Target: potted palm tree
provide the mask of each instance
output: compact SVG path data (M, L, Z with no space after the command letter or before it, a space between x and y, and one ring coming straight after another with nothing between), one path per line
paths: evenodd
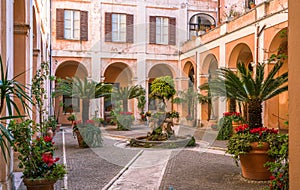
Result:
M75 130L76 134L78 138L82 138L81 133L86 135L84 136L90 136L95 137L95 141L99 138L94 135L88 135L87 133L91 132L96 130L99 131L96 127L95 125L91 125L88 123L89 119L89 114L90 100L107 96L111 95L110 94L112 89L112 85L108 84L100 83L98 83L92 80L88 80L87 78L81 79L77 77L72 77L74 78L58 79L58 84L54 91L53 96L57 96L66 95L70 97L77 98L81 99L82 101L82 125L80 125L78 130ZM89 141L93 141L90 139L89 137ZM96 134L101 134L100 132Z
M242 135L237 134L230 138L228 145L228 149L232 152L237 152L231 147L235 147L233 143L239 142L241 138L245 138L244 134L256 134L256 131L265 130L267 129L263 127L262 118L262 103L267 100L283 92L288 90L287 81L288 83L288 73L286 72L280 75L278 73L283 64L284 64L280 58L276 59L273 55L269 61L277 61L269 73L265 76L265 64L258 64L256 67L255 73L252 73L244 63L238 63L236 73L228 68L221 68L216 71L217 77L208 83L203 85L202 88L211 90L212 95L219 96L225 96L229 98L233 98L238 101L243 102L247 109L246 113L248 116L247 120L249 128L246 133L241 133ZM248 154L243 154L243 162L241 162L242 168L244 164L249 166L248 160L253 162L251 163L258 163L253 158L252 154L250 154L249 150L258 148L262 145L259 142L258 146L250 146L250 142L246 145L249 149L241 151ZM269 156L266 152L269 149L264 149L264 154L262 155ZM258 177L250 177L260 180ZM240 142L239 144L237 147L241 147ZM241 155L235 155L235 157L240 156ZM266 157L265 160L269 160Z
M133 120L133 116L131 112L128 112L128 100L135 98L137 98L145 94L145 91L143 87L139 85L134 85L136 86L126 87L122 87L113 89L112 98L117 101L121 101L122 107L123 107L123 111L118 113L116 113L117 125L119 130L127 130L129 129L131 125Z

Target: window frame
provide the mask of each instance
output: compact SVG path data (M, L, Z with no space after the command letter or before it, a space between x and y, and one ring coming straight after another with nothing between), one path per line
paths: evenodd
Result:
M111 32L111 41L114 42L120 42L125 43L127 40L127 15L122 13L112 13L111 16L111 27L112 25ZM114 25L116 25L117 29L118 30L114 31ZM117 38L114 38L114 33L118 34L117 35ZM117 16L117 20L115 22L114 17L115 16ZM124 21L124 23L122 23L122 18ZM122 38L122 32L124 36Z
M81 36L80 34L81 30L81 22L80 17L81 11L77 10L65 9L64 12L64 39L69 40L80 40ZM70 33L70 37L66 35L66 26L67 20L70 21L70 29L69 27ZM71 12L71 19L67 18L66 13L67 11ZM78 15L78 20L74 20L75 14L76 12ZM78 28L75 28L75 21L79 22L78 23ZM75 30L78 30L78 36L75 36Z
M157 16L155 22L156 37L155 42L157 44L164 45L168 45L169 43L169 17L165 17ZM158 21L159 19L159 22ZM159 27L158 25L159 24Z

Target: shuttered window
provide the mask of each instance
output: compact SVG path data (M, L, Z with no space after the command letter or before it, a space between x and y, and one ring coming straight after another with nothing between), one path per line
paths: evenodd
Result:
M112 13L105 13L105 41L108 42L122 42L133 43L134 35L133 28L134 20L133 15L126 14Z
M71 10L57 9L56 12L57 12L56 21L56 35L57 39L61 39L80 40L87 41L88 39L88 12L86 11Z
M150 16L150 24L149 39L149 43L152 44L163 44L176 45L176 18L164 17L160 17Z
M112 14L112 41L115 42L126 42L126 15L124 14Z
M64 35L65 39L69 39L78 40L80 39L80 12L78 11L69 10L65 10L64 15Z
M156 17L156 44L168 44L169 36L169 28L168 30L169 24L169 19L167 18L160 17Z

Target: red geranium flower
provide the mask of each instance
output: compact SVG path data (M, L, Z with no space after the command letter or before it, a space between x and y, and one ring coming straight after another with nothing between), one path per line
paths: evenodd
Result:
M46 142L51 142L52 141L52 137L46 136L44 138L45 143Z
M43 162L45 162L48 166L49 167L53 165L53 164L59 160L59 158L55 158L54 160L52 154L42 154L42 158Z

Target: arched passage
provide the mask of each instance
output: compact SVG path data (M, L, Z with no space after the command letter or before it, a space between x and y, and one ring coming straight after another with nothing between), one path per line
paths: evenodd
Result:
M202 64L201 71L200 80L200 84L203 84L207 82L215 77L215 72L218 68L218 62L216 56L213 54L209 54L202 60L204 60ZM208 120L213 120L217 119L218 115L218 106L219 108L218 102L218 98L212 98L211 101L211 103L207 104L201 104L201 118L203 121ZM203 95L208 95L206 94L205 94Z
M288 120L288 92L284 92L279 95L275 97L274 97L266 102L266 110L267 114L265 114L265 122L263 123L269 127L271 127L283 129L287 129L288 126L283 123ZM287 32L287 28L285 28L278 32L274 37L271 42L268 52L268 57L272 56L272 54L279 55L283 55L288 56L288 49ZM284 63L282 67L279 72L279 76L280 75L288 71L288 59L286 58L281 59ZM268 71L269 71L273 68L273 64L268 64Z
M186 62L183 68L183 72L184 76L188 78L188 88L195 87L196 83L196 77L195 79L196 74L195 76L196 69L194 67L193 63L189 61L187 62Z
M128 65L124 63L120 62L116 62L118 63L114 63L110 64L105 70L104 75L105 78L103 82L116 84L116 85L121 87L128 86L132 84L132 78L133 80L132 72Z
M127 64L121 62L117 62L111 64L105 69L104 74L105 79L104 80L105 83L113 84L115 88L131 86L132 84L132 78L133 80L132 72L130 68ZM115 103L114 102L111 98L105 98L104 101L104 107L105 117L109 117L108 116L113 108ZM131 99L129 102L129 110L133 111L133 102Z
M250 48L247 44L243 43L239 43L241 44L236 45L233 49L230 54L228 65L228 68L236 68L237 63L244 63L249 66L247 67L251 70L253 70L253 67L251 63L253 62L253 54Z
M164 76L171 76L173 79L174 77L173 73L169 65L165 64L156 64L149 70L148 79L148 92L150 95L151 84L154 80L156 78ZM157 102L153 99L148 99L148 110L156 110L157 108ZM169 103L167 103L167 108L171 108L171 104Z
M63 97L59 97L55 98L55 114L59 116L59 123L69 123L69 121L67 121L67 117L73 112L78 113L81 111L81 103L79 99L77 98L73 98L66 96L61 96ZM88 73L84 65L76 61L66 61L62 63L61 63L56 70L55 73L56 78L66 79L67 77L71 78L76 76L82 79L87 77ZM77 114L77 119L80 120L81 118L78 118L79 117L81 116L81 114ZM62 113L64 114L59 114Z

